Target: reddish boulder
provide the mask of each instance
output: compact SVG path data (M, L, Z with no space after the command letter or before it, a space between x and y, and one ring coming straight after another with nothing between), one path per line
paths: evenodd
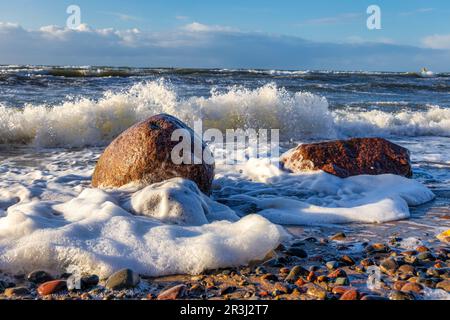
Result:
M177 164L172 161L171 153L173 148L181 141L171 141L172 133L178 129L185 129L191 140L191 151L194 155L194 131L177 118L166 114L159 114L151 117L129 128L116 138L105 150L98 161L93 174L92 183L93 187L119 187L132 182L136 182L146 185L159 182L176 177L181 177L194 181L202 192L209 194L214 174L214 162L210 164L203 160L199 164L194 162ZM202 154L209 147L201 140Z
M342 140L300 145L290 152L283 156L281 160L285 168L295 172L317 170L322 170L326 172L343 178L356 175L366 174L371 175L386 174L390 173L407 177L411 177L412 175L409 153L407 149L381 138L354 138L349 140Z

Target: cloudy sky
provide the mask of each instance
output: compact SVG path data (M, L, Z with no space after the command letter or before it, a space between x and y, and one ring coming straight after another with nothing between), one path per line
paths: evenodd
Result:
M237 1L185 0L146 1L92 0L14 0L0 0L0 64L98 65L165 67L269 68L292 69L381 70L403 71L419 69L424 66L436 71L450 71L450 2L442 0L421 1L417 0L342 1L322 0L313 1L287 0L276 1L256 0ZM381 8L381 30L368 30L366 22L369 16L366 9L374 3ZM67 26L69 15L66 11L69 5L77 5L81 11L81 24L74 29Z

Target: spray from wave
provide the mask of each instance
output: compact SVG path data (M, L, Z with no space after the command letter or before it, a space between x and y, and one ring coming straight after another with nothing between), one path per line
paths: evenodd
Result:
M5 144L25 143L43 147L70 147L97 146L106 144L132 124L158 113L168 113L178 117L189 124L196 120L203 120L204 128L217 128L222 130L240 128L251 128L280 129L280 137L282 141L320 138L324 139L342 136L387 135L427 135L450 136L450 110L436 106L430 106L424 111L405 111L394 113L379 111L362 111L336 110L331 112L326 99L307 92L292 93L273 84L268 84L253 90L241 87L234 86L223 92L212 89L209 97L193 97L186 99L179 98L174 87L162 79L138 84L123 92L106 92L102 98L97 100L85 98L71 99L59 105L51 106L27 104L22 109L7 107L0 104L0 143Z

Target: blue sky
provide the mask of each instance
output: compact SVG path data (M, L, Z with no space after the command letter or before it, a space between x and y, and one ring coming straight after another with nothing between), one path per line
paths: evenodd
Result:
M329 0L303 1L296 0L198 1L175 0L155 1L83 0L73 1L51 0L18 0L12 1L0 0L0 63L61 64L99 64L153 66L284 68L293 69L335 69L402 70L419 68L424 65L443 71L450 71L450 1L434 0L425 1L413 0L368 1L362 0L333 1ZM81 21L84 27L77 31L64 30L67 17L66 9L69 4L77 4L81 9ZM366 27L367 7L375 3L381 8L382 30L370 30ZM103 50L92 43L104 46Z

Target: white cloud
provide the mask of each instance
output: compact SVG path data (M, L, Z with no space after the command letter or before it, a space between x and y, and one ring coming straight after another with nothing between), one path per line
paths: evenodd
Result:
M418 9L410 11L402 12L399 14L403 16L408 16L417 14L433 12L434 10L434 8L418 8Z
M436 71L447 69L450 64L450 55L448 51L402 46L390 44L390 39L379 39L368 43L355 38L352 43L324 43L308 41L298 37L252 32L243 32L228 26L209 25L193 22L177 29L155 32L132 29L119 30L111 28L96 29L83 24L75 30L57 26L46 26L36 30L27 30L16 24L0 23L0 62L6 64L89 65L117 65L142 66L244 68L316 69L379 70L416 70L425 64Z
M450 34L446 34L442 35L436 34L437 35L433 35L425 37L422 41L423 45L428 48L437 49L450 49Z
M190 32L237 32L238 30L228 26L212 25L207 25L196 22L194 22L184 26L183 29Z

